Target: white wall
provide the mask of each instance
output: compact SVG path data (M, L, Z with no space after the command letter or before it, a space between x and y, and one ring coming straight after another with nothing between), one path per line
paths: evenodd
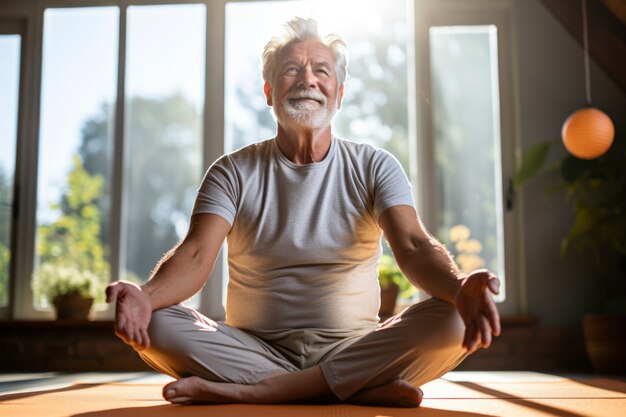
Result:
M584 61L582 47L559 21L543 5L539 0L514 0L512 12L512 22L515 35L514 50L517 67L518 109L517 119L522 150L535 143L560 137L561 126L570 113L585 105ZM559 257L560 240L566 233L573 217L571 206L565 202L563 193L545 197L544 191L557 179L556 175L544 174L525 184L521 197L521 232L526 293L525 300L527 311L538 316L543 324L559 324L579 326L581 318L585 313L599 309L599 281L593 272L590 258L572 253L564 259ZM591 69L592 104L604 111L615 120L619 114L623 121L626 116L626 95L592 60ZM565 155L565 149L560 146L551 152L551 159L555 160Z

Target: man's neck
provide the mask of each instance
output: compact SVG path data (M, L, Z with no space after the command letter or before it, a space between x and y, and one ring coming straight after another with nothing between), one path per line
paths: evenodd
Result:
M285 157L295 164L301 165L313 163L322 161L328 153L331 143L331 128L329 126L321 130L309 130L289 131L278 125L277 140L278 147Z

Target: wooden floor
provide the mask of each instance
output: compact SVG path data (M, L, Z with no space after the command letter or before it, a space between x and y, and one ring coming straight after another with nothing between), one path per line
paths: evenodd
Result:
M619 377L604 377L592 375L556 375L527 372L451 372L441 379L422 386L425 396L421 407L416 409L401 409L344 405L288 405L266 406L251 405L197 406L175 406L164 401L161 396L161 386L171 380L165 376L149 373L93 373L71 374L48 373L38 374L0 374L0 417L149 417L172 416L233 417L395 417L416 416L420 417L521 416L525 417L546 416L573 417L626 417L626 379Z

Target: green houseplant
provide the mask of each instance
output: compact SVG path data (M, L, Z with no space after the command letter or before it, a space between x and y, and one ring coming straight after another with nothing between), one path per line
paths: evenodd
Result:
M73 267L49 263L45 263L38 268L34 275L33 288L36 299L43 299L53 306L56 312L57 319L61 320L70 319L83 320L87 319L95 298L103 292L100 278L91 272Z
M588 352L595 369L602 372L626 372L626 137L623 126L617 126L614 142L606 154L594 160L582 160L568 155L548 169L558 169L560 176L559 182L549 191L563 190L574 211L574 220L561 242L561 257L571 252L591 256L595 271L594 278L602 288L602 311L597 314L589 314L584 317L583 324ZM513 181L513 189L517 188L544 169L546 159L552 144L542 143L530 148L524 155L523 163Z
M379 284L381 288L381 306L378 314L384 319L394 314L396 303L398 298L409 299L419 291L409 282L407 277L401 271L393 257L385 254L381 257L378 274Z

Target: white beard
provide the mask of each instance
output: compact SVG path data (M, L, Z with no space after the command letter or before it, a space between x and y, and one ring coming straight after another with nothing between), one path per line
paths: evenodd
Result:
M276 115L283 114L295 124L303 128L316 129L320 129L329 126L336 112L336 105L329 109L327 107L327 100L325 96L320 93L309 91L302 91L286 96L279 104L280 108L275 110ZM298 101L295 99L307 97L318 102L304 101Z

